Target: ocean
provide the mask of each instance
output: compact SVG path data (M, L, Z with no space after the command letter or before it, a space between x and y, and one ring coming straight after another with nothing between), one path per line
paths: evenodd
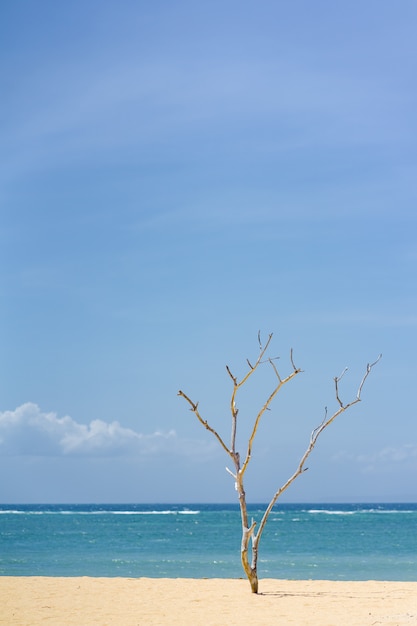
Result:
M0 575L17 576L167 577L220 578L238 578L244 576L240 561L241 526L238 504L151 504L95 505L0 505ZM417 581L417 503L406 504L277 504L271 514L260 542L258 564L259 578ZM266 505L248 505L250 515L259 522Z

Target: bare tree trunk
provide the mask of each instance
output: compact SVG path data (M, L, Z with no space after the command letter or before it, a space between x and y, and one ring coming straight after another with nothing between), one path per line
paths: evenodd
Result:
M249 526L246 502L246 495L244 490L240 472L237 468L237 474L238 479L236 483L236 487L238 491L242 525L241 556L242 565L251 587L252 593L258 593L257 559L255 556L253 549L253 534L255 526L255 521ZM250 545L252 548L252 556L251 561L249 558Z
M259 332L258 339L260 351L258 358L254 365L247 361L249 368L247 373L240 382L232 374L228 366L226 366L227 371L233 382L233 388L230 405L232 421L231 446L227 446L221 436L200 415L197 403L192 402L189 397L181 391L177 393L189 403L192 411L203 426L213 434L221 446L233 461L235 472L226 467L227 472L234 478L239 500L242 526L241 555L241 562L253 593L258 593L259 584L257 571L258 551L258 545L270 513L278 499L300 474L307 470L305 464L315 445L320 434L342 413L360 401L363 386L372 368L380 359L382 355L373 363L367 365L366 371L360 383L356 397L345 406L339 398L339 382L346 372L346 368L340 376L334 378L336 400L339 408L328 418L326 407L324 418L320 425L312 431L308 447L303 455L295 472L275 493L264 513L257 532L255 532L256 522L252 521L250 525L248 519L246 497L244 486L244 475L251 458L253 442L262 416L284 384L293 379L301 370L294 365L292 350L290 356L293 370L285 379L281 378L272 358L262 360L268 348L272 338L270 334L264 348L261 343ZM255 419L253 428L248 443L246 455L242 467L239 452L236 451L236 438L238 410L236 406L236 394L239 389L257 369L259 365L266 362L271 365L277 378L276 385L263 406L259 411Z
M246 551L242 548L241 556L243 568L248 579L251 589L252 593L258 594L259 582L257 572L257 565L253 566L249 565L248 559L247 550Z

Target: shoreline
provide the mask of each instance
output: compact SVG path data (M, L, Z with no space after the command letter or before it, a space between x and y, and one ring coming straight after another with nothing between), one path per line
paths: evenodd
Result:
M33 576L26 577L0 576L0 624L18 626L39 626L45 622L61 626L97 625L130 626L237 626L259 624L266 626L293 624L297 626L363 626L417 624L417 582L297 580L260 579L259 594L252 594L247 579L139 578L46 577Z

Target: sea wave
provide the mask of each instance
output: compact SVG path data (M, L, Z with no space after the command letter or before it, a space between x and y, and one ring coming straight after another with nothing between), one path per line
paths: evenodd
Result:
M307 511L307 512L311 514L317 514L338 515L352 515L358 512L359 511L353 511L333 510L315 509L311 509Z
M341 515L369 514L413 514L417 513L417 510L393 509L371 508L362 508L364 509L346 510L338 510L316 509L311 509L307 510L307 513L314 514Z
M41 511L29 510L0 510L0 514L19 515L196 515L201 512L198 510L151 510L147 511L139 510L138 511L132 510L95 510L91 511L69 510L45 510Z

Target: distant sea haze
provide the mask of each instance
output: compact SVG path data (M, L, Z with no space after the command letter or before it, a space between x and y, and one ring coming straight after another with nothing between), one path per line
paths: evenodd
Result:
M238 506L234 504L117 505L11 505L0 505L0 575L15 576L178 577L238 578L244 576L240 561L241 522ZM417 503L409 504L282 504L273 509L261 540L258 567L260 578L417 581ZM259 521L265 509L264 505L250 505L250 516Z

